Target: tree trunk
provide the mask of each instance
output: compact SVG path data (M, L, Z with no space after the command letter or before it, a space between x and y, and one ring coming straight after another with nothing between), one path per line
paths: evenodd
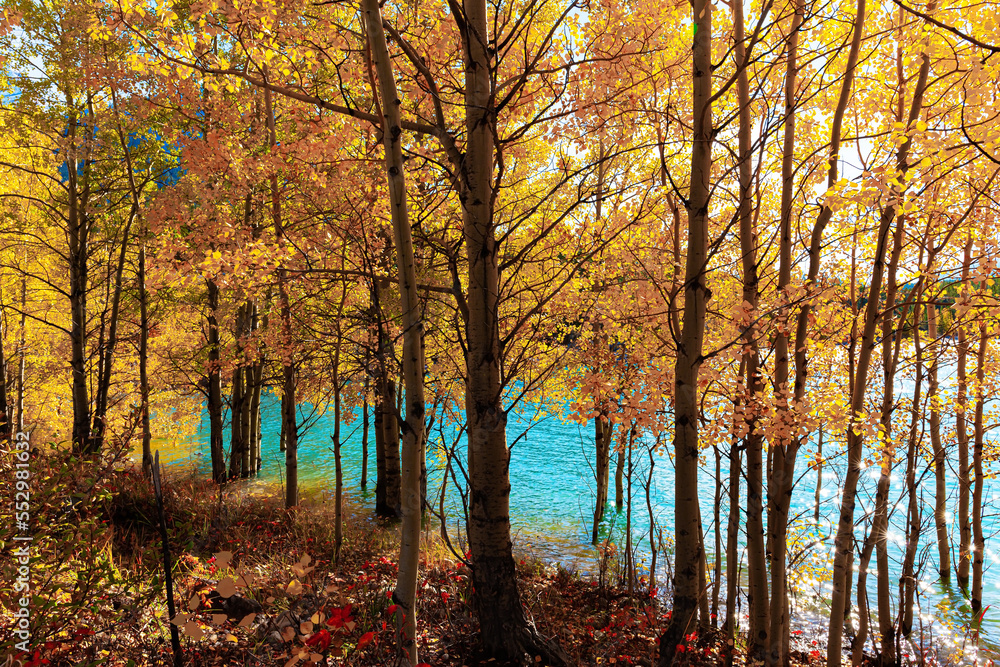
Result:
M246 476L245 460L246 438L243 431L244 423L243 416L246 402L244 387L244 368L238 367L233 370L231 386L230 410L231 432L229 478L233 479Z
M751 322L759 303L759 280L757 262L757 238L754 232L752 176L751 161L753 121L751 117L748 74L749 58L746 47L745 22L742 3L734 3L735 55L739 69L737 83L739 126L739 236L741 252L743 302L752 310L741 324L744 353L741 360L741 376L745 376L743 410L746 432L744 443L747 454L747 498L746 521L748 563L748 597L749 609L748 656L761 662L765 655L769 630L768 616L769 612L763 520L763 441L759 421L759 406L761 386L759 347ZM738 477L730 476L730 483L738 486ZM730 628L733 635L737 632L735 624ZM731 616L727 622L736 623ZM737 552L729 550L730 557Z
M15 433L24 432L25 428L24 402L25 376L26 341L26 276L22 276L20 298L20 323L18 349L18 369L16 389L16 412Z
M610 445L612 437L613 425L607 418L606 412L602 411L595 419L595 439L596 459L595 464L596 494L592 533L592 544L597 544L598 538L599 526L604 517L607 502L610 466Z
M726 617L724 627L724 634L726 638L726 645L724 651L726 667L733 665L735 642L738 632L738 620L736 614L736 609L739 587L740 556L739 552L740 510L740 479L742 475L741 449L735 436L731 441L729 456L729 505L726 550L726 575L727 583L726 606ZM741 364L745 364L746 356Z
M932 301L927 307L929 345L934 346L930 352L929 371L929 388L928 399L930 406L930 436L932 447L935 482L935 508L934 512L938 554L938 571L942 581L948 581L950 577L950 545L947 520L946 453L941 438L940 400L939 396L938 361L941 354L941 347L938 340L937 319L937 306Z
M969 443L966 414L967 406L967 359L969 346L966 327L963 322L957 322L957 366L956 427L956 438L958 446L958 487L959 492L958 507L958 519L960 538L957 578L960 587L964 590L968 589L969 580L971 535L972 531L969 509L970 494L969 459ZM965 245L963 254L961 294L967 295L973 239L970 232Z
M12 438L11 419L7 389L7 363L5 354L4 337L4 333L9 328L4 326L4 314L2 308L2 298L0 298L0 442L10 442Z
M715 484L713 516L714 549L712 601L710 617L712 627L717 628L719 605L721 590L722 562L723 554L722 547L721 514L722 492L722 483L721 470L722 452L717 442L712 444L715 458Z
M103 446L107 423L108 399L110 388L115 348L117 344L117 334L120 311L126 255L130 229L138 214L138 204L133 202L124 231L113 283L112 302L107 341L100 351L101 367L98 374L98 385L95 392L95 401L93 413L93 422L88 450L92 453L98 453Z
M373 426L375 439L376 461L375 511L377 516L383 517L390 516L386 479L385 432L383 421L382 399L384 394L383 387L384 382L380 364L379 363L375 380L375 403L373 411Z
M282 360L282 427L284 431L286 474L286 494L285 503L288 508L298 505L297 414L294 357L294 341L292 337L291 318L291 308L288 291L287 270L282 266L277 273L280 309L281 331L280 356ZM270 177L272 216L276 242L284 242L285 236L281 212L281 204L277 173L273 172ZM270 148L273 152L277 144L275 116L270 89L264 88L265 109Z
M985 442L984 411L984 390L987 338L987 324L984 318L980 321L979 334L979 346L977 352L976 387L975 394L973 464L974 484L972 499L973 556L972 569L972 582L970 596L970 606L974 616L982 611L982 599L985 543L982 522L984 485L983 450Z
M376 498L376 513L380 516L398 519L401 515L401 476L399 452L399 429L395 404L396 394L396 384L385 372L381 384L382 393L379 407L381 411L383 468L384 472L383 501L381 508Z
M401 484L401 507L402 519L399 566L393 600L400 607L401 643L411 663L418 663L416 635L416 599L420 533L423 499L421 489L425 407L423 378L424 374L423 319L417 291L415 259L406 201L405 173L401 142L401 124L398 95L386 42L378 0L363 0L372 55L378 76L383 115L382 129L390 204L396 253L403 328L402 372L406 406L402 427Z
M620 445L616 452L615 493L616 491L615 502L616 510L620 512L623 508L624 504L624 492L625 452L625 440L623 431L622 435Z
M713 128L711 99L712 91L712 7L709 0L692 0L692 9L695 28L692 50L693 83L693 138L690 179L690 195L687 203L688 231L685 272L683 324L675 364L674 412L675 496L674 510L675 528L675 567L672 617L660 639L659 664L664 667L672 664L676 649L692 626L702 590L700 576L703 546L700 539L700 510L698 496L699 418L698 379L701 362L707 300L708 222L712 159Z
M151 475L152 465L150 415L150 397L147 366L148 356L148 336L149 332L148 309L148 293L145 280L145 268L146 260L144 240L139 249L138 280L140 315L139 367L141 413L142 427L142 471L145 478L149 479Z
M796 408L789 383L789 338L791 318L788 290L791 280L792 245L791 225L795 169L795 118L798 42L805 8L802 0L796 0L789 33L787 37L783 140L781 170L782 182L780 202L778 296L779 305L778 324L775 342L774 383L776 398L777 431L771 439L772 464L768 478L768 526L771 581L767 665L777 667L788 664L787 650L789 635L786 561L788 517L794 481L794 467L799 440L796 434ZM803 345L805 340L797 340L796 345Z
M76 453L88 453L90 440L90 402L86 371L87 311L89 240L89 233L84 197L80 196L78 179L77 132L78 123L75 111L70 111L68 126L70 153L64 163L67 167L67 180L68 208L67 223L71 328L70 334L71 348L73 423L72 438L73 448ZM66 100L68 108L74 109L73 101L67 93Z
M903 637L909 638L912 629L914 600L916 587L916 579L914 571L916 556L919 545L921 516L916 476L916 468L918 457L918 429L922 426L921 395L924 372L920 331L920 322L924 310L921 298L921 290L919 285L914 291L913 304L913 342L915 353L915 374L914 391L911 406L911 419L907 445L907 458L905 478L906 491L908 499L906 542L900 576L899 631ZM922 252L917 266L920 267L923 260Z
M493 215L497 109L494 85L494 62L491 51L487 0L463 0L464 16L456 18L462 39L465 71L464 105L466 146L459 186L468 269L466 339L466 401L470 507L467 527L473 568L474 602L480 623L480 639L486 653L501 660L521 660L525 653L539 657L551 664L568 664L569 658L559 647L541 638L526 620L519 596L511 543L509 509L509 452L506 441L507 413L502 404L501 355L499 317L500 272L499 251Z
M864 657L864 648L867 641L870 622L870 610L867 589L867 575L871 557L874 547L874 534L870 531L866 536L858 563L857 596L858 624L857 631L851 644L851 663L853 667L860 667Z
M369 387L369 378L366 364L364 393L362 405L362 455L361 476L360 485L362 489L366 489L367 485L369 437L370 418L369 413L368 395Z
M814 523L818 526L820 518L820 504L822 492L823 466L823 445L824 431L821 424L818 432L817 449L817 461L816 465L817 477L814 500L815 507L814 510Z
M221 383L220 356L220 341L218 321L219 299L219 288L213 279L207 279L208 295L208 385L208 397L207 406L210 424L210 449L214 481L219 484L225 483L227 479L223 438L222 392Z
M840 667L843 629L842 616L846 607L848 592L848 565L853 549L854 514L857 488L863 451L863 436L850 424L847 429L846 438L848 461L835 543L835 553L832 582L831 611L827 651L827 667ZM865 313L862 339L850 392L852 415L862 414L865 407L865 397L868 385L868 373L880 313L879 304L885 267L886 250L890 228L896 217L896 204L893 200L883 209L878 228L875 254L873 259L871 281ZM919 116L929 71L929 59L924 53L906 126L912 127ZM905 175L909 169L907 161L912 138L908 137L897 150L896 168ZM901 195L897 187L893 192L894 199ZM927 11L932 11L936 3L932 0Z

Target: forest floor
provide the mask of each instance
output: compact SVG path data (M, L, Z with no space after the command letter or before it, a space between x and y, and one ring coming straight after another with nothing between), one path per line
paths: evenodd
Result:
M396 574L397 526L355 511L344 511L342 553L336 558L333 504L309 497L296 510L285 510L280 498L251 483L235 482L221 491L211 483L185 476L166 480L164 493L176 605L172 625L177 628L185 665L333 665L394 665L397 655L396 607L391 600ZM87 474L74 474L80 463L50 461L49 496L42 492L41 514L50 513L47 549L34 564L39 595L50 603L37 606L32 652L21 656L24 665L172 665L171 626L164 593L163 566L157 507L151 484L133 469L91 464ZM540 633L556 639L578 665L653 665L658 637L670 613L644 585L639 592L590 580L523 554L516 558L522 601ZM478 656L469 569L434 531L424 537L418 585L418 644L422 663L437 667L498 665ZM689 635L675 665L722 665L728 646L719 632ZM817 666L826 662L818 638L796 637L793 664ZM745 664L738 642L733 654L735 665ZM14 642L0 634L0 648L11 648Z

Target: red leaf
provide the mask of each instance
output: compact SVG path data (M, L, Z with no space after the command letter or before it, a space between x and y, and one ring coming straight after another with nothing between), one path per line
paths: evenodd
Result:
M316 647L321 651L326 651L332 641L332 637L328 630L323 629L310 636L305 642L307 645Z
M374 642L375 632L369 631L360 637L358 641L357 648L360 649L370 643Z

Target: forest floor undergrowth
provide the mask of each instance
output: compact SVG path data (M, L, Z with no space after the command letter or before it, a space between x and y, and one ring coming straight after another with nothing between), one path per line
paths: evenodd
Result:
M389 666L398 657L397 608L390 599L396 576L396 527L348 507L344 513L342 550L337 559L333 502L308 497L296 510L286 510L280 497L248 482L234 482L221 491L210 482L183 475L165 481L164 500L171 554L175 605L173 625L178 628L185 665L310 666L318 665ZM38 595L50 602L39 606L31 653L20 656L24 665L172 665L171 628L164 590L162 552L156 503L151 484L136 469L92 466L90 476L71 475L72 467L52 462L51 488L40 513L52 512L49 550L76 551L70 560L37 561ZM546 564L528 554L518 554L517 567L524 607L540 633L558 640L577 665L653 665L657 639L670 613L646 587L632 593L620 586L604 584ZM418 585L418 643L421 662L436 667L498 665L478 654L469 569L433 530L424 539ZM675 665L721 665L727 645L720 632L689 635ZM825 662L821 640L797 637L792 663L817 667ZM746 663L737 644L733 664ZM14 642L0 635L0 646L11 647Z

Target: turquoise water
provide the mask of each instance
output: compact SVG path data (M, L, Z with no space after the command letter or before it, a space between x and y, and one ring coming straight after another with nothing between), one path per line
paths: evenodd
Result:
M515 544L551 562L559 562L581 571L597 572L598 551L590 544L594 492L593 465L593 423L583 425L551 416L510 414L507 442L514 442L511 459L511 515ZM918 561L927 556L921 579L922 620L935 634L946 633L960 641L969 620L969 611L959 590L939 585L933 563L936 553L932 520L933 478L925 477L921 483L924 501L923 516L927 526ZM831 535L835 528L843 456L824 467L819 525L812 525L816 476L803 462L810 450L807 445L800 454L791 514L811 537ZM299 484L318 493L332 493L335 472L331 438L333 423L332 414L316 415L306 427L299 442ZM360 490L361 419L342 425L344 482L347 493L364 505L374 507L375 461L373 436L369 451L368 491ZM638 546L639 558L648 557L649 520L644 486L649 469L648 441L637 442L633 453L632 512L633 543ZM280 404L274 396L262 399L263 451L261 476L254 484L281 484L284 472L284 454L279 451ZM995 535L1000 531L997 509L1000 504L1000 486L995 479L989 479L985 491L984 532L987 537L984 607L1000 602ZM197 435L161 450L161 459L170 467L192 469L207 476L210 470L207 414L203 416ZM663 455L653 455L654 471L650 493L655 520L668 537L673 515L673 471L667 447ZM890 532L891 589L895 595L905 532L905 501L902 494L904 470L901 465L893 472L891 502L897 503ZM453 424L433 429L428 449L429 496L436 507L443 458L433 452L452 445L457 433ZM714 453L708 450L700 478L700 493L706 545L711 552L714 544ZM800 593L797 600L804 617L811 611L823 617L822 600L827 599L828 583L805 572L796 578ZM857 514L872 511L879 470L874 467L863 472ZM614 538L621 546L626 513L614 514L614 460L611 469L610 505L602 535L614 524ZM1000 637L1000 608L988 609L981 633L988 644L994 645ZM455 523L461 512L457 494L449 492L445 500L453 540L458 539ZM814 563L832 556L832 536L812 551ZM874 608L875 562L870 565L869 590ZM954 475L949 478L950 507L957 493ZM724 495L720 520L725 530L727 502ZM828 457L833 449L828 436L824 452ZM722 460L723 480L727 474L728 461ZM658 566L658 576L664 581L667 571ZM464 459L464 441L456 449ZM865 527L861 524L857 535L861 541ZM952 532L957 546L957 529Z

